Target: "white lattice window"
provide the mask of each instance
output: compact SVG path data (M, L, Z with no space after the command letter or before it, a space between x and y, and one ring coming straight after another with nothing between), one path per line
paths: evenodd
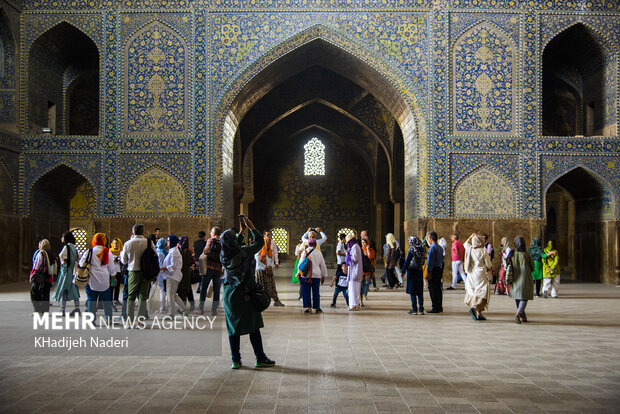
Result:
M72 232L76 240L76 246L78 253L78 254L80 258L87 249L88 249L87 240L87 234L85 230L80 228L75 228L77 229L72 229Z
M276 244L280 253L286 254L288 251L288 233L285 229L281 228L274 228L270 231L272 232L272 237Z
M325 175L325 146L317 137L313 138L304 145L304 175Z
M341 233L347 235L351 234L355 234L355 231L349 228L340 228L336 234L339 239Z

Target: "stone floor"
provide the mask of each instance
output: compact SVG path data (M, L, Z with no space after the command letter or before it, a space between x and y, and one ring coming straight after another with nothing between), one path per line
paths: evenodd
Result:
M278 362L275 368L231 370L227 342L223 340L224 354L220 357L14 357L0 357L0 412L13 413L97 412L118 413L128 412L289 413L453 413L620 412L620 289L609 285L564 282L558 299L536 299L528 305L529 323L518 325L513 320L514 302L503 296L492 296L486 322L471 321L463 302L463 287L444 293L444 313L439 315L408 316L409 298L402 290L371 292L362 312L348 312L340 296L337 309L330 309L331 288L322 287L323 314L304 315L289 277L278 277L278 286L287 307L269 309L264 313L265 327L262 331L267 354ZM25 285L0 287L0 300L28 300ZM253 365L252 351L247 338L242 338L244 364ZM425 291L425 304L430 308L430 301Z

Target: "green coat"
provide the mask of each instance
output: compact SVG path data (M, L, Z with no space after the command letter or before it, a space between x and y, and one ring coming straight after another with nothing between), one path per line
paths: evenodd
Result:
M509 297L520 300L533 300L533 292L534 284L532 276L532 272L534 268L534 262L529 252L523 252L515 251L512 260L512 267L513 271L512 282L510 285L509 293Z
M231 260L223 263L226 270L226 280L223 287L223 302L226 312L226 323L228 334L233 336L248 334L252 333L264 326L261 312L256 311L252 306L246 293L245 288L256 284L254 272L251 266L251 260L254 256L264 245L264 240L262 235L256 230L252 230L254 241L252 245L241 247L241 251L234 256ZM239 238L241 241L241 234Z
M534 263L534 268L532 274L533 281L534 280L540 280L543 278L542 261L543 260L535 260Z

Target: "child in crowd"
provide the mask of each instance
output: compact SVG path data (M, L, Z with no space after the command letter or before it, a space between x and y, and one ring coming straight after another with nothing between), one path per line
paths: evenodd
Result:
M330 283L330 287L332 287L336 284L333 297L332 304L329 306L333 308L336 307L336 301L338 296L341 291L348 306L348 292L347 271L347 267L345 263L344 263L339 266L336 274Z

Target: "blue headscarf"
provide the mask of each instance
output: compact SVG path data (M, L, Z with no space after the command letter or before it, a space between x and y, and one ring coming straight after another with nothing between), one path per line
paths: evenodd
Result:
M160 238L157 242L156 248L156 252L159 253L163 253L165 257L167 255L167 251L165 247L166 245L166 239L162 238Z
M175 235L169 235L168 238L170 245L170 249L176 247L179 242L179 238Z

